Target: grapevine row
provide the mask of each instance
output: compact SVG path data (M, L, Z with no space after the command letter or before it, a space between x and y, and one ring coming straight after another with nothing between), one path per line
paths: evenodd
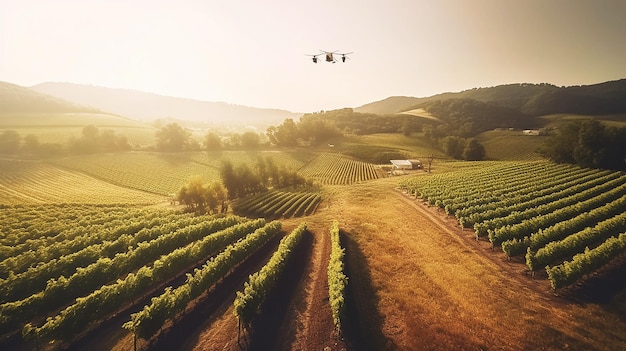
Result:
M176 249L158 259L150 266L144 266L135 273L130 273L123 279L119 279L114 283L103 286L84 297L77 298L75 303L67 307L54 317L50 318L40 327L34 327L30 324L25 327L23 333L28 334L31 330L35 335L48 339L62 339L67 340L92 323L106 317L124 305L139 298L147 291L170 280L183 270L187 269L192 265L241 238L263 225L264 220L257 220L235 225L212 235L207 236L195 244Z
M334 325L340 331L342 327L342 321L345 315L345 292L348 281L346 274L345 276L344 261L345 249L341 247L340 237L339 222L334 220L330 229L331 245L331 251L327 274L328 274L329 294L329 299Z
M567 261L555 266L546 268L551 287L555 290L571 284L605 265L618 256L626 252L626 233L622 233L617 237L611 237L602 244L591 250L587 247L583 253L576 254L571 261Z
M529 269L533 271L544 267L558 258L570 256L583 251L588 246L602 242L620 232L626 231L626 212L598 223L595 227L587 228L574 234L570 235L563 240L550 242L535 253L529 248L526 255L526 262Z
M614 216L626 210L626 199L623 195L626 190L626 184L601 195L571 206L560 209L552 213L529 220L516 225L499 228L503 231L507 230L508 235L501 234L501 238L511 238L501 243L502 249L509 257L525 253L529 247L535 251L552 241L561 240L574 233L603 220ZM532 234L523 236L529 232Z
M542 269L549 264L557 264L585 251L595 252L594 246L615 245L612 238L626 230L626 175L622 172L588 169L543 162L499 163L485 167L426 177L415 177L403 180L400 185L409 193L421 197L425 202L445 209L447 214L454 213L462 227L467 227L472 223L477 237L487 234L493 246L501 245L504 252L510 256L526 253L526 264L531 271ZM571 273L573 278L567 278L565 283L554 283L561 286L577 279L578 275ZM558 275L568 274L557 268L550 268Z
M228 242L238 238L228 229L263 225L259 222L238 224L244 220L238 217L226 217L208 222L184 227L172 233L166 234L148 242L140 242L135 249L131 248L125 253L116 255L113 259L103 258L84 268L78 268L74 274L67 278L62 276L57 279L51 279L47 284L45 289L22 300L5 303L0 307L2 314L0 318L0 332L7 328L14 327L14 323L21 323L42 314L51 312L74 299L122 276L127 272L131 272L151 262L159 262L158 257L162 261L167 257L178 251L185 253L186 257L177 261L179 265L183 263L189 265L202 258L197 256L209 254Z
M281 228L280 222L272 222L254 232L243 239L229 246L222 252L208 261L200 269L196 269L193 274L188 274L187 281L176 289L167 288L163 294L152 299L151 303L143 308L140 312L131 315L131 320L124 324L124 328L131 330L139 337L145 339L149 338L159 330L165 321L174 317L186 308L189 303L210 287L214 285L236 266L265 244L268 240L279 232Z
M501 217L475 224L475 229L478 236L487 231L489 236L489 240L495 245L499 245L505 240L515 238L514 233L502 228L509 228L513 225L520 224L526 229L526 233L535 231L550 224L545 221L536 221L535 219L555 212L568 207L578 205L591 199L600 197L595 201L591 201L591 206L598 206L620 196L626 189L623 185L626 177L622 177L606 182L602 182L603 178L598 178L600 182L590 186L589 184L585 183L578 186L573 186L566 192L559 193L562 197L551 200L539 199L539 203L535 206L530 205L526 209L518 211L513 211L509 214ZM614 197L606 196L607 190ZM618 187L616 192L614 187Z
M378 178L374 165L360 161L347 158L339 154L323 153L304 167L299 171L304 177L316 179L323 184L334 185L345 185L369 180Z
M269 294L284 271L295 249L300 242L306 230L306 223L301 223L298 227L282 239L278 247L266 265L261 268L261 270L249 276L249 280L245 283L243 291L238 291L234 304L234 313L241 325L248 326L254 317L259 311L263 302Z
M142 242L148 242L156 239L164 233L175 233L178 228L196 225L203 221L207 223L212 219L208 216L190 217L173 214L162 218L171 223L165 223L158 226L143 228L133 236L126 234L122 234L116 239L94 244L73 253L30 267L23 273L12 275L6 279L0 279L0 302L12 301L22 299L44 289L48 280L62 276L71 276L78 267L87 267L101 258L112 258L116 255L127 251L129 247L135 246Z
M234 206L235 210L240 213L256 216L272 218L284 218L299 217L305 215L311 215L315 210L321 199L320 194L305 192L285 192L276 190L272 190L265 193L253 196L244 200Z
M472 209L472 213L467 216L462 216L458 218L460 223L472 226L477 223L483 222L490 219L499 218L511 213L538 206L543 205L586 190L610 180L618 176L617 172L614 172L599 178L596 174L591 174L580 179L575 179L552 188L546 188L542 185L538 186L537 192L530 192L524 196L509 199L506 204L496 203L491 204Z

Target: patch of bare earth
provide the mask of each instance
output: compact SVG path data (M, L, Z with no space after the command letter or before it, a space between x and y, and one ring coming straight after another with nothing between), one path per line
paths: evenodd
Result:
M336 335L328 302L328 290L326 269L330 253L329 222L327 226L316 222L308 226L308 232L294 255L289 267L264 305L261 313L255 320L249 330L240 330L232 306L235 296L235 289L228 297L204 320L198 320L195 332L179 339L178 350L340 350L346 348ZM302 219L283 221L285 230L289 233ZM212 299L210 294L206 300ZM167 346L175 346L169 342ZM151 349L167 349L161 347Z
M335 194L342 228L355 243L362 257L360 274L369 278L374 295L357 308L372 308L365 303L374 302L377 306L371 325L379 324L382 336L373 342L386 349L418 350L617 350L626 349L626 325L619 315L613 313L596 304L580 304L552 293L545 279L534 279L525 273L525 266L520 262L508 261L499 250L492 250L488 242L474 240L474 232L461 230L454 219L395 190L388 181L349 187Z

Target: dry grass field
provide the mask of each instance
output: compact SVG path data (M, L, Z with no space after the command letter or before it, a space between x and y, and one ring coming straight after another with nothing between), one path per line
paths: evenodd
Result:
M331 189L332 195L326 208L322 205L314 220L325 220L335 217L339 220L347 238L352 291L358 295L354 299L359 312L351 316L354 332L353 340L360 340L359 348L417 350L622 350L626 348L626 319L616 311L611 303L599 304L553 294L546 279L532 278L526 274L523 263L506 260L503 254L492 251L486 242L476 242L470 232L463 232L452 218L446 218L444 213L426 207L394 189L395 179L390 178L364 184Z

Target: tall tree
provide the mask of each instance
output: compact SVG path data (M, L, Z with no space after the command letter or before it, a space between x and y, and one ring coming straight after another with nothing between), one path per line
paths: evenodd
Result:
M204 139L204 145L207 151L213 151L221 149L222 145L221 137L216 133L214 132L208 132Z
M21 142L21 138L17 131L13 130L4 130L0 135L0 153L11 154L15 154L19 150Z
M186 149L190 143L191 136L191 132L176 123L170 123L159 129L156 133L157 145L157 149L161 151L172 152L182 151Z
M259 147L260 143L260 139L258 134L252 131L247 131L242 134L241 137L240 142L241 140L241 146L245 149L256 149Z
M272 126L268 128L267 133L268 137L272 143L279 146L283 146L287 147L292 146L296 146L298 137L298 129L296 124L293 119L285 119L283 123L277 127Z
M465 141L463 138L455 136L448 136L442 139L442 146L445 153L450 156L456 159L462 159L463 153L465 146Z
M486 154L484 146L476 139L472 138L467 141L467 142L465 147L463 151L463 159L469 161L477 161L485 159Z
M584 122L568 123L560 126L557 132L547 142L542 150L542 154L557 163L568 163L577 164L583 167L612 169L623 170L626 168L626 128L606 127L596 120L589 120Z

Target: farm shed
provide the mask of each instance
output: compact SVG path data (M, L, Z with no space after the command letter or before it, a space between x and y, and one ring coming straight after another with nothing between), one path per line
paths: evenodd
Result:
M394 169L403 170L420 169L421 167L421 162L418 160L390 160L391 164L392 164Z

